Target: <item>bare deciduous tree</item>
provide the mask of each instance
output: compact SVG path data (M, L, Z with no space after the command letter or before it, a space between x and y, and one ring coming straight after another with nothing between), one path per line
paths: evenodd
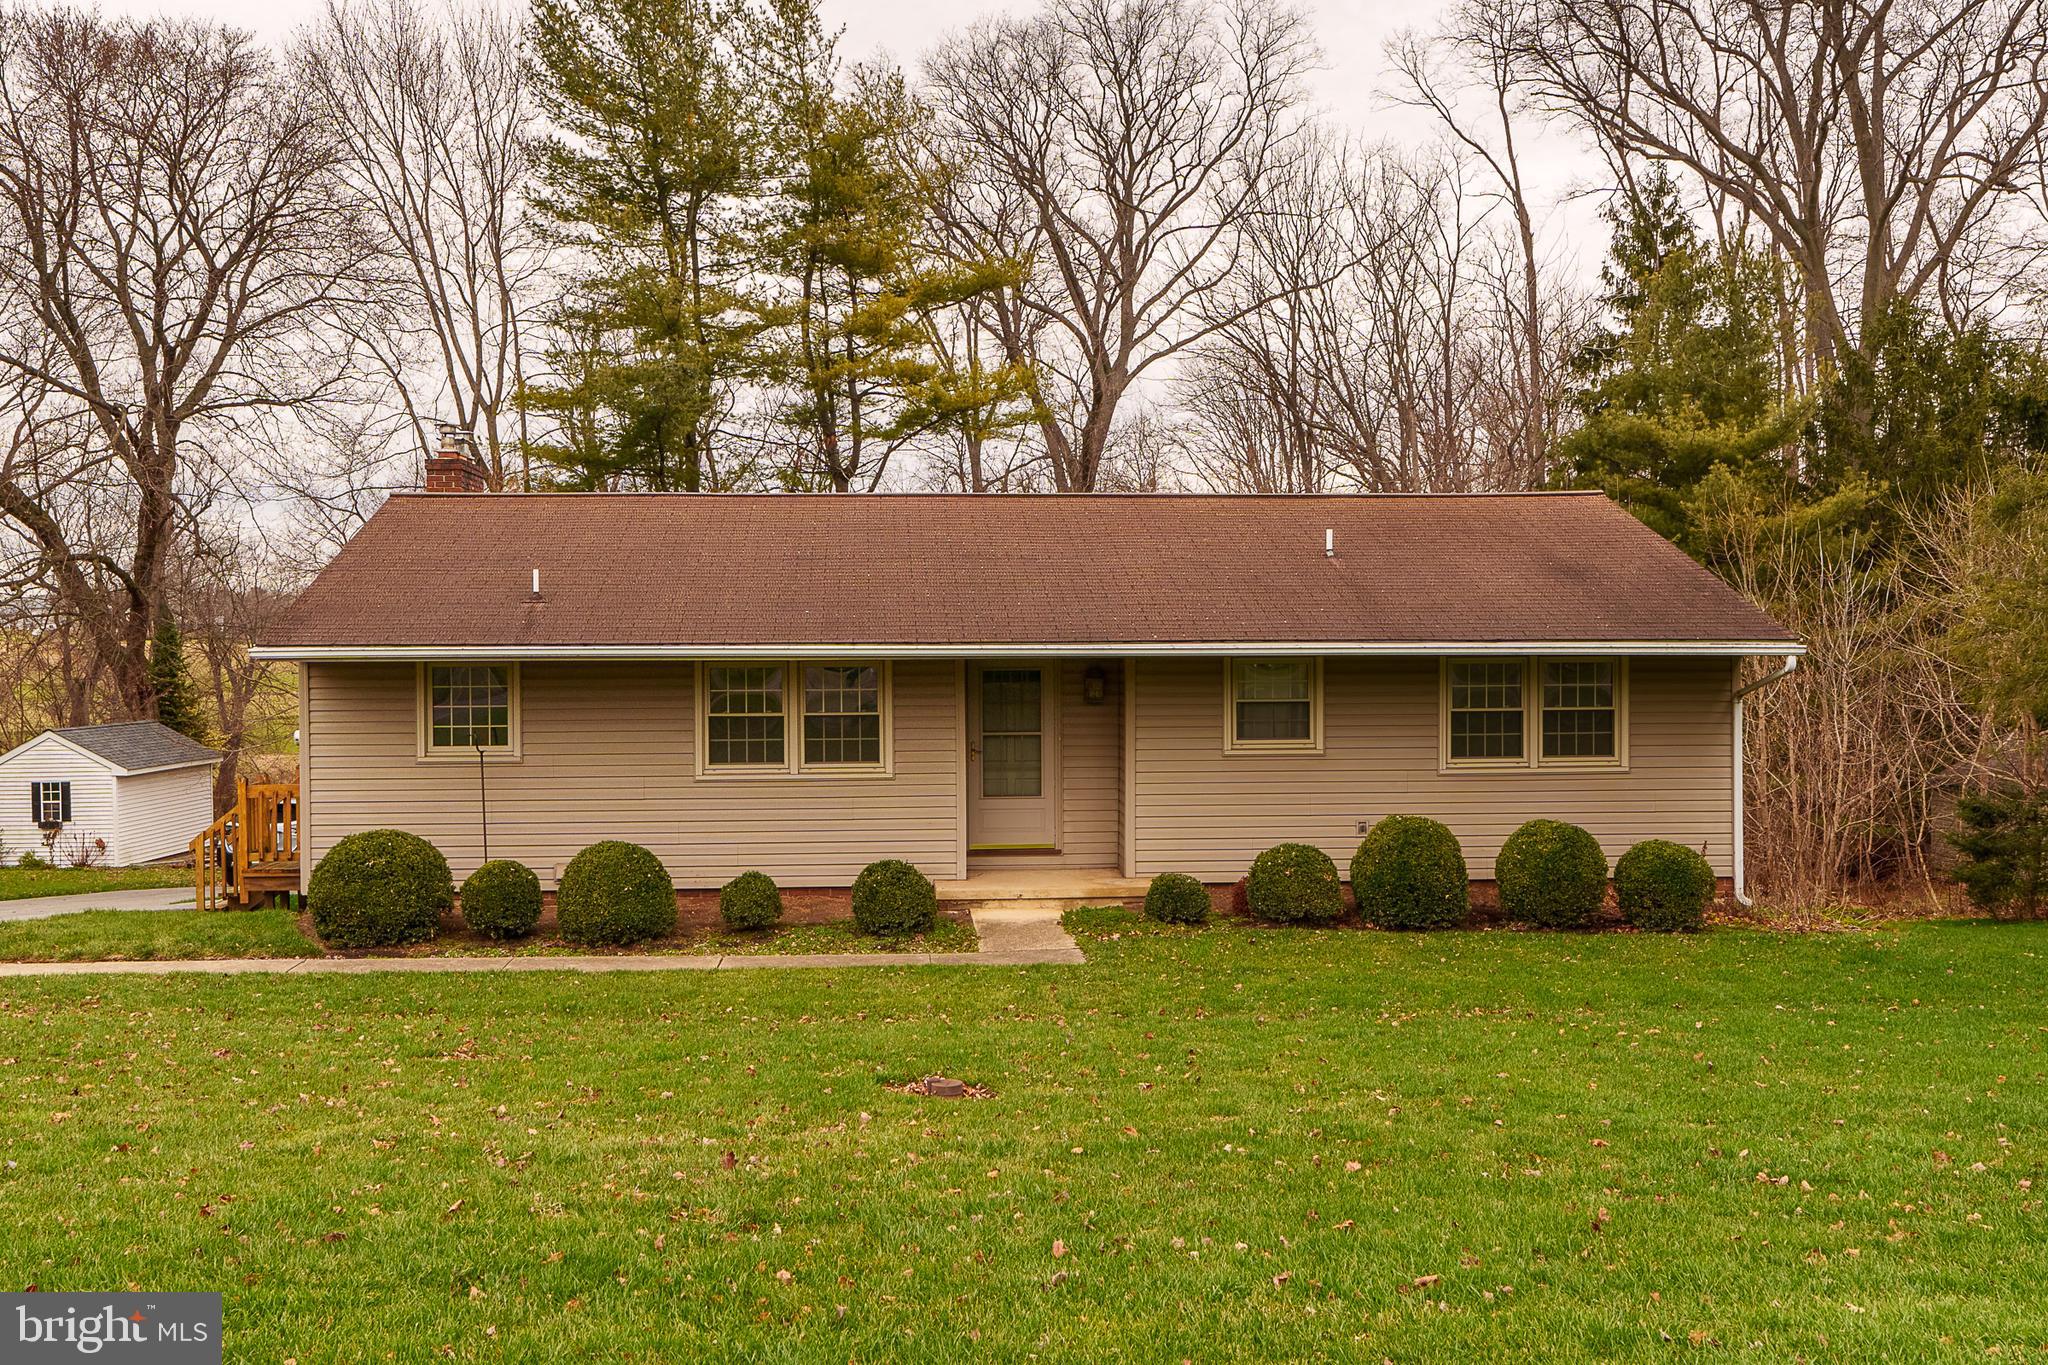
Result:
M990 193L980 201L981 255L998 259L1019 248L1030 253L1013 299L1020 315L1001 317L999 337L1057 393L1041 393L1041 429L1058 489L1095 488L1123 400L1141 377L1227 322L1205 308L1238 268L1244 221L1268 177L1296 151L1298 83L1314 54L1301 16L1265 0L1236 0L1209 10L1188 0L1053 0L1033 18L992 20L943 45L927 64L928 89L948 141L972 161Z
M1915 299L2018 192L2016 173L2034 156L2048 116L2048 10L2035 0L1799 0L1767 5L1701 0L1537 0L1516 44L1521 72L1537 96L1585 127L1615 154L1673 162L1695 174L1712 195L1740 206L1799 270L1806 290L1812 346L1823 359L1858 348L1861 324L1897 300Z
M1527 26L1530 0L1463 0L1433 39L1407 34L1392 44L1389 54L1399 82L1395 99L1427 110L1469 154L1488 169L1513 220L1519 252L1520 295L1503 298L1518 315L1511 320L1518 335L1519 374L1526 376L1526 388L1518 400L1521 456L1530 482L1542 482L1555 426L1543 368L1545 345L1544 293L1532 188L1525 174L1521 142L1527 131L1515 66L1518 39ZM1486 106L1484 114L1468 117L1463 107L1468 97Z
M429 8L418 0L331 0L296 48L296 68L348 150L343 165L350 190L381 229L379 262L387 273L382 308L367 316L362 340L388 374L418 449L429 449L434 419L450 416L475 435L493 488L530 483L524 415L516 400L526 372L528 338L548 270L548 247L528 204L532 170L528 154L535 116L517 18L484 4Z
M337 369L312 338L341 303L339 284L361 260L337 205L336 146L311 103L243 34L199 22L113 21L62 8L0 12L0 371L39 392L50 421L75 418L74 436L21 450L0 484L0 513L26 543L25 573L77 620L106 666L120 714L153 714L146 650L163 601L194 465L239 425L277 407L318 399Z
M1550 285L1540 297L1538 335L1529 340L1520 247L1488 223L1498 197L1474 188L1469 160L1452 153L1406 157L1386 150L1340 155L1323 148L1310 169L1279 179L1250 223L1238 287L1267 299L1192 347L1174 386L1188 414L1186 441L1192 470L1207 484L1239 491L1314 491L1333 486L1396 491L1526 488L1542 482L1543 460L1529 458L1527 420L1531 386L1548 411L1560 409L1571 356L1586 334L1589 308L1575 292Z

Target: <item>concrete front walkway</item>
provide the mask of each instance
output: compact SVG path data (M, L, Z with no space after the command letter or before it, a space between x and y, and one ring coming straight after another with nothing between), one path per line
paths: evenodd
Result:
M195 892L191 886L180 887L86 893L0 901L0 921L25 921L90 910L157 911L194 908Z
M1059 923L1056 911L976 908L972 913L982 949L972 953L524 956L393 958L266 958L88 962L0 963L0 978L110 974L155 976L188 973L221 975L410 972L535 972L707 971L722 970L918 966L992 966L1077 965L1086 959Z

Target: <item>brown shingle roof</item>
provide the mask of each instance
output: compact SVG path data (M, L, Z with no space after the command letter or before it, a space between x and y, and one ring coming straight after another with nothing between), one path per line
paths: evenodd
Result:
M1398 644L1554 642L1792 642L1789 632L1603 495L889 495L419 494L393 496L306 590L264 642L268 653L386 647L976 646L1207 643ZM543 598L530 600L533 569L540 570ZM1336 556L1324 557L1325 528L1334 531Z

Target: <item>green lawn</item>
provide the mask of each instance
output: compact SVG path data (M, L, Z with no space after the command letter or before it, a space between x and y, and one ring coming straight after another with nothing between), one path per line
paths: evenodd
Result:
M245 956L323 956L326 948L300 931L297 909L262 909L249 911L85 911L26 921L0 922L0 961L175 960ZM971 925L942 918L928 933L899 939L882 939L859 932L850 922L786 925L758 933L706 932L691 938L640 946L624 951L702 955L740 955L975 951L978 939ZM590 948L556 939L531 939L497 944L473 937L443 937L409 955L494 956L588 955Z
M277 908L245 911L85 911L26 921L0 922L0 961L73 961L123 959L158 960L239 957L291 957L321 954L322 948L299 932L297 913Z
M1782 936L1727 930L1687 937L1213 929L1152 934L1097 914L1086 967L1017 969L881 967L789 972L98 978L0 981L0 1286L223 1290L229 1360L883 1360L1669 1359L1706 1353L1759 1360L2007 1359L2048 1348L2048 1050L2048 926L1918 924L1895 931ZM985 1101L921 1100L883 1086L934 1069L992 1087Z
M34 897L186 886L193 885L193 874L190 868L169 867L103 868L27 868L8 866L0 868L0 901Z

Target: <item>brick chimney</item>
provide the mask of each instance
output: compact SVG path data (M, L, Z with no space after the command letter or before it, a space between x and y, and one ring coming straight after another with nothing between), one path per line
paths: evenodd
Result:
M475 453L473 436L452 422L438 425L440 449L428 455L424 469L424 487L427 492L474 493L488 491L488 481L483 467Z

